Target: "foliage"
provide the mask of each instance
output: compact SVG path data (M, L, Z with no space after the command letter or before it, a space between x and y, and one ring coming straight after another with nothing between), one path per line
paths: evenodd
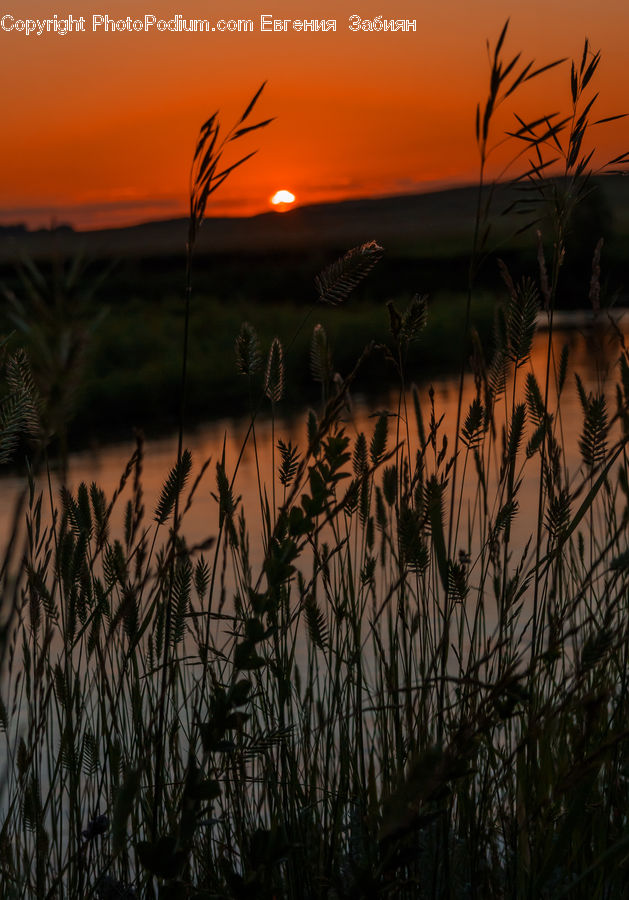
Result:
M334 372L328 331L315 324L309 361L321 391L321 405L307 414L307 441L300 447L275 436L275 416L285 382L284 359L292 344L273 340L264 368L254 328L243 325L236 344L238 370L247 377L252 402L251 427L236 463L224 451L216 465L215 513L202 546L187 545L184 520L209 463L187 487L194 460L181 448L151 516L143 509L141 440L111 498L95 484L63 489L59 501L31 477L20 516L1 570L6 617L0 708L4 774L1 793L0 870L5 898L311 898L624 897L629 840L628 553L629 351L620 340L614 412L603 381L592 390L568 377L569 355L554 356L551 327L561 260L552 259L550 279L540 264L539 289L548 319L546 377L541 385L529 367L539 301L536 283L503 273L507 289L491 359L474 340L472 397L466 410L460 398L455 437L436 407L434 392L413 391L413 409L407 409L407 353L423 337L427 303L416 295L403 310L388 304L390 334L378 345L401 379L397 409L378 412L370 433L351 434L345 411L360 368L377 349L371 344L345 378ZM280 457L253 510L237 492L238 471L245 448L257 455L255 419L263 402L272 408L272 448ZM492 56L492 88L478 127L484 154L495 104L536 71L500 61L506 28ZM316 281L321 298L339 302L377 260L362 248L344 257ZM20 357L6 375L20 414L0 420L2 445L16 451L15 428L30 425L37 402ZM578 471L569 472L563 439L562 396L575 389L583 411ZM200 224L210 190L199 173L192 202L193 232ZM586 44L583 63L572 70L578 100L594 61ZM571 166L577 167L583 122L576 116L568 143ZM535 522L521 517L524 491L538 498ZM554 141L560 128L548 124L534 142ZM555 250L560 256L567 223L560 216ZM202 133L211 146L214 117Z

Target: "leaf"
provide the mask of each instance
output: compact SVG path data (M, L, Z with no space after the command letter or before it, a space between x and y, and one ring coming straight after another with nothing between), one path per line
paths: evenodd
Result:
M370 456L373 464L376 466L384 454L386 449L388 429L388 416L387 412L382 412L379 416L376 424L370 445Z
M196 563L194 576L195 588L199 600L203 600L206 592L209 586L211 575L209 565L202 554Z
M443 486L433 474L426 485L426 504L431 530L433 547L435 552L439 572L444 590L448 592L449 578L449 570L444 532Z
M469 449L471 449L478 444L482 436L482 431L484 416L483 405L478 397L472 401L462 429L461 438L465 446Z
M314 597L309 594L304 603L304 608L309 637L313 644L321 649L325 648L327 644L329 635L327 623L323 612L318 605Z
M368 469L367 454L367 445L365 436L363 432L360 432L355 442L353 458L353 470L356 477L359 478L365 475Z
M400 345L407 346L418 338L420 333L426 327L427 319L427 297L416 294L412 298L411 302L403 314L399 335Z
M280 401L283 395L284 389L284 364L282 344L276 336L272 343L267 362L265 382L265 394L272 403L276 403Z
M236 340L236 359L238 372L251 377L259 368L261 360L259 341L257 333L253 327L247 322L243 322Z
M550 70L560 65L568 59L565 57L556 60L550 63L540 67L536 69L527 76L525 80L526 81L532 80L545 72Z
M524 428L526 409L524 404L520 403L515 406L509 428L509 435L507 451L507 457L513 466L520 446Z
M263 91L267 83L266 79L258 89L239 120L238 124L240 124L246 120L252 111Z
M547 420L547 413L539 386L536 377L531 371L527 376L526 383L526 400L530 415L539 425Z
M605 456L607 443L608 419L605 395L601 394L595 396L590 393L586 396L580 377L575 373L579 397L584 413L583 427L578 443L584 464L591 468L602 462Z
M589 491L571 522L569 526L563 534L563 544L568 539L578 526L595 499L613 464L624 449L623 445L620 445L611 456L602 470L597 479L592 485ZM543 561L548 562L551 557L549 556ZM583 563L583 554L581 551L581 559ZM582 540L581 534L579 539Z
M189 609L192 578L192 565L186 556L182 561L178 561L175 570L172 591L172 619L170 639L173 645L177 644L183 639L185 630L185 619Z
M279 472L279 478L280 482L284 487L288 487L291 483L297 471L300 453L297 447L293 446L290 440L287 445L280 437L278 440L278 447L281 457L281 462Z
M221 792L219 783L213 779L207 779L198 782L191 787L188 792L189 796L193 799L205 802L211 802L220 796Z
M255 131L267 126L269 124L275 119L270 117L269 119L259 122L254 125L248 126L237 130L230 139L232 141L237 139L248 133Z
M324 386L328 385L333 375L332 358L327 336L325 329L320 323L314 327L310 351L310 368L313 379Z
M154 518L158 525L164 524L171 514L177 498L181 493L189 476L192 464L192 457L190 451L186 449L171 471L162 489L155 513Z
M373 240L349 251L345 255L322 271L315 280L320 301L333 305L337 305L345 300L351 292L366 276L382 257L383 248Z
M228 702L234 707L242 706L248 701L252 686L252 682L248 679L244 678L237 681L232 684L229 690L228 697Z
M519 367L529 356L535 331L537 314L539 309L539 295L536 287L531 279L525 279L515 287L511 293L507 311L506 328L507 352L510 359Z

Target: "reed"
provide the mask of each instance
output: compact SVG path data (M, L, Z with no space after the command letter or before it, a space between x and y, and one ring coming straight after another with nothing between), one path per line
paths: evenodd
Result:
M629 351L619 330L601 313L600 245L591 266L592 328L615 334L618 360L614 383L585 384L553 342L553 312L571 211L588 186L590 158L584 148L592 105L585 93L600 58L588 46L571 70L571 115L519 123L511 140L525 143L532 161L523 180L552 207L555 251L548 274L541 248L536 276L517 282L503 266L505 292L491 356L473 336L474 274L486 249L487 200L484 177L494 108L548 68L503 59L506 25L492 54L489 98L478 119L481 185L465 326L473 348L471 377L462 370L456 423L444 422L433 395L412 386L406 362L410 346L421 339L430 311L425 297L415 296L404 310L388 303L388 321L345 378L335 372L331 342L321 324L314 323L309 364L322 398L305 416L304 441L298 447L275 431L290 343L275 338L264 357L255 330L245 323L236 339L236 359L250 396L251 426L237 461L221 456L196 466L184 446L185 348L179 451L154 510L147 511L142 488L143 444L139 442L111 498L94 483L55 494L31 476L24 497L24 522L3 565L3 672L0 711L2 750L0 873L2 898L327 898L624 898L629 847L628 550ZM384 352L400 379L396 407L376 414L371 432L353 434L347 408L361 366L372 353ZM192 249L210 192L235 167L218 163L218 118L214 115L201 129L192 184L185 329L191 327ZM15 432L33 421L38 403L22 356L8 360L0 449L16 453ZM383 249L372 241L352 250L315 280L320 300L339 305L379 261ZM186 514L213 470L215 508L205 541L194 547L186 540ZM567 468L561 399L576 390L582 409L578 469ZM273 417L273 470L269 484L260 464L255 421L266 403ZM245 451L256 456L258 492L256 510L245 509L238 491L238 470ZM548 318L546 362L541 377L531 366L531 349L541 308ZM564 179L548 182L549 150L565 159ZM266 124L245 125L259 92L226 142ZM537 497L535 515L524 519L524 493Z

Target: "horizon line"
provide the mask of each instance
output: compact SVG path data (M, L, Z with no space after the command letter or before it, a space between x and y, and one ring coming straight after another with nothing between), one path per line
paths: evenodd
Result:
M182 205L178 200L170 215L167 209L174 207L175 201L158 200L152 201L123 201L106 204L84 204L55 210L45 206L15 207L0 211L0 232L15 229L29 233L46 232L69 229L77 233L85 233L120 230L176 221L187 221L188 215L181 209ZM206 216L206 220L246 220L268 215L285 216L300 210L358 202L400 199L470 189L479 186L473 180L454 179L427 182L419 189L399 190L351 194L327 200L307 200L281 212L270 207L247 213L230 212L229 208L240 204L227 202L225 211ZM91 212L95 214L136 209L140 217L129 221L106 223L82 224L71 220L74 216ZM160 207L164 207L163 213L143 218L140 213L141 207ZM29 222L30 217L41 219L45 217L50 221L48 225ZM510 185L508 179L502 185Z

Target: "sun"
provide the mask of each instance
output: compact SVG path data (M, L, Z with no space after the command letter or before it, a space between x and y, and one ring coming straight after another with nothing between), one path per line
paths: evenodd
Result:
M271 204L275 207L277 212L283 212L289 209L291 205L295 202L296 198L294 194L287 190L283 189L276 192L271 199Z

